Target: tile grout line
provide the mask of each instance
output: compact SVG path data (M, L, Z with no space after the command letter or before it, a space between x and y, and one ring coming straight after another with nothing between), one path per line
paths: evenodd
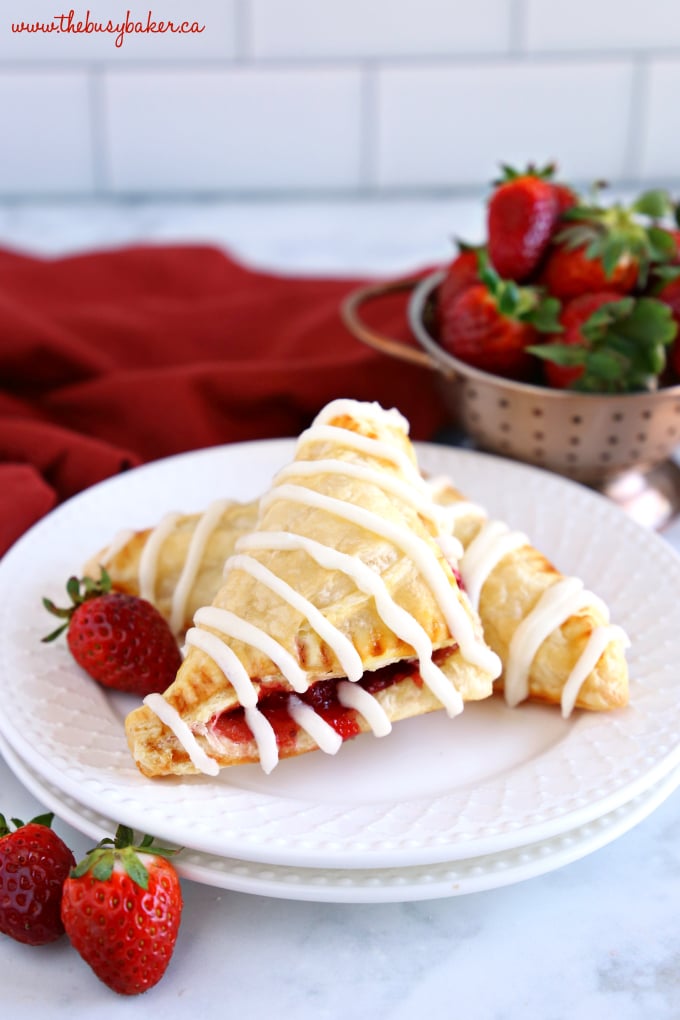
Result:
M631 79L631 90L628 115L627 135L625 140L621 172L622 176L640 177L642 162L641 158L642 142L647 133L649 106L649 59L639 56L633 63Z

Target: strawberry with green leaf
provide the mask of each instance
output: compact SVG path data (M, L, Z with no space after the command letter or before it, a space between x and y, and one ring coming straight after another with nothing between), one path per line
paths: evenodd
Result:
M102 982L120 995L134 995L142 993L156 985L164 975L174 951L181 921L183 901L179 877L169 858L177 851L155 846L151 837L145 836L136 846L133 830L120 825L114 839L103 839L72 871L64 883L61 910L63 925L73 946Z
M525 171L519 171L507 166L503 167L504 176L495 186L488 201L487 220L488 253L491 263L501 277L523 283L530 278L542 260L566 201L564 195L557 191L552 181L555 168L551 165L543 169L530 167Z
M553 299L547 298L536 288L518 286L514 281L503 280L488 263L483 253L478 253L480 282L464 290L440 312L439 335L440 343L449 353L468 364L487 372L513 379L526 379L531 375L534 363L526 349L538 341L539 333L555 332L561 329L558 319L559 303Z
M579 295L607 290L624 295L645 287L652 265L671 261L677 250L672 234L657 222L672 212L672 202L665 191L655 190L643 193L631 206L616 204L606 207L595 204L574 206L564 214L564 225L556 232L540 276L540 281L552 295L562 300L568 300Z
M463 291L469 287L480 282L479 273L479 252L483 250L459 240L458 245L458 252L447 268L446 273L438 289L437 298L439 306L445 308Z
M108 574L104 569L99 580L71 577L65 585L72 604L60 609L50 599L43 599L44 607L63 622L58 628L42 640L48 643L65 631L68 646L76 662L95 680L103 686L143 697L150 693L164 691L174 679L181 663L181 652L167 622L151 603L139 597L114 591Z
M667 305L680 332L680 265L677 260L671 265L656 267L654 273L654 282L650 292L656 299ZM673 372L676 378L680 378L680 340L676 337L669 355L669 361Z
M578 296L566 304L560 316L563 332L558 341L532 346L530 352L545 362L544 369L546 380L551 387L601 393L623 393L654 389L666 363L666 350L676 336L677 326L668 307L654 298L621 296L614 290Z

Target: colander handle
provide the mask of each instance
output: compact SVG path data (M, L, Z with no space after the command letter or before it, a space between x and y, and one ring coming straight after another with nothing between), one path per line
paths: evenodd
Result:
M365 323L361 317L360 310L367 303L392 294L413 290L420 281L417 277L363 286L353 291L342 302L340 311L344 324L355 337L368 346L404 361L434 370L438 370L440 366L426 352L401 341L382 334Z

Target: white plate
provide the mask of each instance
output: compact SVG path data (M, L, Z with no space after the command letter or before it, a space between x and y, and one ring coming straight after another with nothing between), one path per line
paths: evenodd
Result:
M579 575L611 605L614 619L631 635L631 707L608 715L579 713L564 722L556 709L527 705L510 711L497 699L470 706L455 721L440 713L398 724L388 739L363 738L347 743L334 759L319 753L284 762L268 777L256 765L223 771L217 779L198 777L152 781L140 776L129 756L121 723L130 700L104 692L74 665L63 642L54 647L39 642L51 623L40 602L42 594L59 599L67 576L123 526L148 526L170 509L199 509L217 495L250 498L262 492L293 451L293 441L281 440L215 448L158 462L95 486L53 512L18 542L0 565L0 624L3 636L0 664L0 730L13 748L39 775L89 809L208 854L294 867L387 868L448 862L505 851L565 833L618 808L659 782L680 763L680 700L677 695L680 630L677 607L680 560L661 538L642 529L604 498L559 477L501 459L433 445L418 446L424 469L451 475L470 496L486 504L491 513L528 532L564 571Z
M645 819L671 795L680 783L680 769L675 769L659 782L630 801L590 822L564 834L523 847L469 859L430 865L379 869L336 869L302 868L260 864L183 849L173 859L173 865L183 878L222 889L277 898L336 903L379 903L437 899L485 891L534 878L574 862L614 841ZM0 738L0 752L15 775L34 796L64 821L96 842L115 834L116 822L91 811L40 777Z

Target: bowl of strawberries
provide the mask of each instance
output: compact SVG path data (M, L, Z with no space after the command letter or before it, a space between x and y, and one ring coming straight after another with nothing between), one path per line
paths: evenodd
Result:
M626 473L650 471L668 459L680 442L680 214L669 193L648 189L629 202L603 202L601 185L586 196L556 177L554 166L516 171L505 166L502 178L493 184L486 206L486 239L479 245L461 244L449 264L425 277L362 288L350 295L343 308L344 320L356 337L394 357L429 366L437 375L450 417L476 447L539 466L600 488ZM359 312L363 303L390 290L409 291L407 318L417 346L385 337L368 327Z

